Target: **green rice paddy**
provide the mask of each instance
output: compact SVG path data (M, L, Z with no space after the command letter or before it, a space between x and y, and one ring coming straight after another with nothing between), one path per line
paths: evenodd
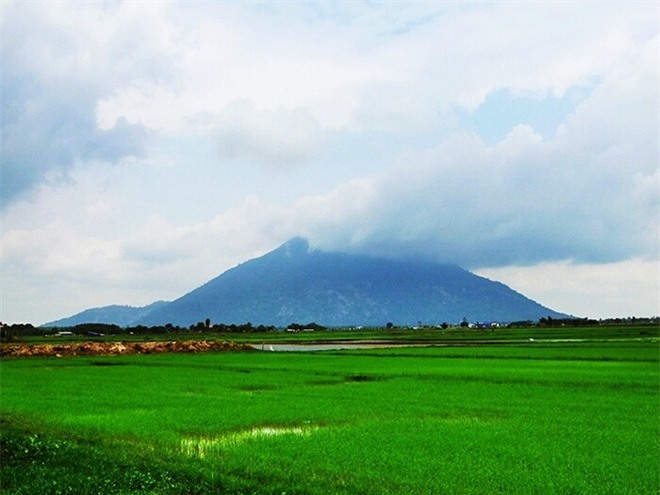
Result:
M286 494L657 494L660 486L660 376L658 339L645 339L570 343L532 342L492 346L414 347L308 353L260 352L150 355L2 360L0 371L2 426L1 430L2 494L54 493L153 494L169 493Z

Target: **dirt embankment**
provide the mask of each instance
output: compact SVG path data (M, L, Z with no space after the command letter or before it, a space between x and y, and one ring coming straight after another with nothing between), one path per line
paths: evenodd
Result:
M62 344L37 344L33 345L17 344L3 344L0 348L0 357L38 357L53 356L57 357L70 356L121 355L134 354L179 353L194 353L214 351L237 351L254 350L251 346L227 341L190 341L134 342L115 342L111 343L91 342L86 342Z

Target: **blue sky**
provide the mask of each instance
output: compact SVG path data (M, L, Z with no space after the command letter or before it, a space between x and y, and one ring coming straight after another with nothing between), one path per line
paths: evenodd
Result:
M462 110L461 115L461 126L474 132L488 145L493 146L505 139L513 127L522 124L529 126L546 141L554 138L559 127L575 109L578 104L588 95L592 85L586 85L574 89L560 96L556 96L551 94L541 97L512 94L509 90L503 89L494 91L488 95L476 111Z
M0 321L41 323L92 307L113 304L139 305L179 296L238 263L267 252L294 236L306 236L314 247L400 258L418 257L457 264L507 284L553 309L590 318L659 314L658 200L659 194L659 11L655 2L489 2L8 2L2 2L2 178L0 189L2 287Z

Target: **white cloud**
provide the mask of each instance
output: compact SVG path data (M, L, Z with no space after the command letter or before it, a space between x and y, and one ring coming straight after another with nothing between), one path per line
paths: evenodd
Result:
M144 153L144 143L147 135L143 127L128 125L125 119L118 119L113 129L101 129L96 126L94 111L97 101L112 84L122 78L159 71L164 58L159 50L159 62L146 62L155 51L144 49L144 43L136 48L135 38L126 36L119 27L128 21L126 16L102 8L98 5L88 4L20 2L7 2L3 4L2 29L2 132L3 136L1 197L2 207L17 199L50 176L65 176L79 162L102 160L116 162L129 155L140 156ZM133 36L139 37L139 32L132 32Z
M658 257L658 156L657 42L648 41L641 49L612 68L599 86L576 109L556 138L545 141L528 126L515 126L503 141L489 148L475 135L457 134L434 149L409 153L399 159L399 166L388 174L371 180L371 195L357 199L356 205L343 218L336 213L346 211L345 202L350 201L343 193L340 200L333 202L334 193L326 198L328 215L319 214L312 228L321 243L337 244L326 238L336 230L344 232L338 237L353 240L346 248L391 255L420 255L473 267L569 259L591 262L611 262L638 256L653 259Z
M246 159L269 166L280 166L312 159L319 145L320 137L320 127L307 110L300 108L291 111L281 108L274 111L258 110L249 102L243 101L230 104L221 115L216 130L219 136L218 147L222 156L232 159Z
M643 2L583 4L311 3L64 3L4 2L2 21L2 216L2 280L14 288L4 294L0 313L47 320L90 305L120 302L138 304L176 296L238 262L263 253L292 236L304 234L317 246L395 256L421 256L476 267L507 267L532 275L551 262L561 276L574 273L583 286L599 282L580 267L599 267L611 274L658 259L659 164L658 135L658 18L656 6ZM524 122L514 124L506 137L495 145L461 126L456 108L479 114L481 102L496 91L536 98L541 109L546 95L569 95L578 88L589 88L553 138ZM54 302L32 307L25 299Z
M660 315L660 262L636 259L607 264L575 264L567 261L543 263L529 267L515 266L477 270L478 274L504 283L516 290L556 310L570 313L575 316L592 318L647 317Z

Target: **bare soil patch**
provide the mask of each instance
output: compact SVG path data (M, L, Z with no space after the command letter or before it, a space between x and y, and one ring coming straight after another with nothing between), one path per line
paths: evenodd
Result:
M94 342L87 342L60 344L37 344L33 345L19 344L3 344L0 348L0 356L4 358L9 357L48 357L114 355L143 354L172 353L195 353L215 351L249 351L254 350L250 345L237 343L229 341L189 341L182 341L128 342L114 342L110 343Z

